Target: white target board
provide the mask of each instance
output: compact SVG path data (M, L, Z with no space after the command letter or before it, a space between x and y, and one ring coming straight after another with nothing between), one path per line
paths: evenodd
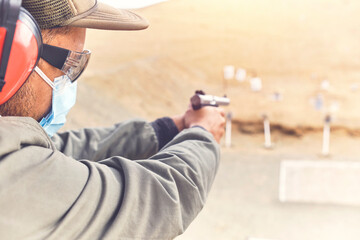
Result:
M244 82L246 79L247 73L245 69L240 68L238 69L237 70L235 75L235 79L239 82Z
M231 65L226 65L228 66L224 66L223 72L224 70L224 79L226 80L230 80L234 78L235 74L235 67Z
M251 90L255 92L258 92L262 90L262 82L261 78L257 77L253 78L250 80Z
M360 162L344 161L326 161L322 160L316 161L292 160L282 161L280 168L280 175L279 198L280 202L308 203L325 204L335 204L356 206L360 206Z

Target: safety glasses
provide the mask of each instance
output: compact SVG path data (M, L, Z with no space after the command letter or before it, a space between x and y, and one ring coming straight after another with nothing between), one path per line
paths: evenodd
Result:
M76 80L80 76L87 66L91 55L91 51L85 50L82 52L77 52L62 48L50 45L43 44L43 49L41 57L51 65L57 68L69 77L72 82Z

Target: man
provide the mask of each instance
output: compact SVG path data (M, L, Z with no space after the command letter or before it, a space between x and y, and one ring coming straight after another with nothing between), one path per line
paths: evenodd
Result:
M77 79L86 66L90 52L83 49L87 28L93 28L115 30L139 30L147 27L147 21L128 11L114 9L93 0L24 0L23 5L34 17L40 26L44 41L43 56L26 81L12 97L0 106L0 180L0 235L2 239L172 239L183 232L202 208L217 170L219 159L219 148L218 143L224 132L224 111L218 108L206 107L196 111L189 109L181 116L159 119L151 123L137 120L120 123L110 128L85 129L57 134L56 132L64 122L65 116L75 99ZM80 65L75 68L55 66L54 60L61 55L47 56L48 51L67 51L78 58Z

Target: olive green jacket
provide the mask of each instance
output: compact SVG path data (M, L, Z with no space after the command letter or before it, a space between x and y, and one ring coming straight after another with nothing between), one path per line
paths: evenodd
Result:
M139 120L130 121L118 124L110 128L86 129L59 134L50 139L39 124L32 118L0 117L0 239L160 239L172 239L183 232L200 211L203 206L216 173L219 160L219 148L210 133L200 128L193 128L182 131L159 151L156 133L150 124Z

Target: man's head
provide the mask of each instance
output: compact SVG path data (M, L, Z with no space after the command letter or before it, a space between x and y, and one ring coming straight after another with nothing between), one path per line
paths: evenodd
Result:
M43 43L76 52L82 52L84 47L86 28L118 30L138 30L146 28L148 25L146 21L137 15L125 10L115 9L106 5L97 3L96 0L23 0L22 6L27 9L36 20L40 27ZM31 117L39 121L51 110L52 104L52 89L37 72L33 71L25 82L9 100L0 106L0 115L5 116L26 116ZM53 66L41 57L37 66L52 82L56 78L65 74L64 72ZM0 0L1 2L10 0Z
M34 71L20 89L15 94L12 98L0 106L0 115L5 116L26 116L31 117L39 121L45 114L49 112L51 108L52 88ZM84 28L68 27L62 27L58 28L41 30L44 44L47 44L67 49L74 51L81 52L84 46L86 29ZM44 60L40 58L37 66L52 80L64 74L63 72L48 63Z

